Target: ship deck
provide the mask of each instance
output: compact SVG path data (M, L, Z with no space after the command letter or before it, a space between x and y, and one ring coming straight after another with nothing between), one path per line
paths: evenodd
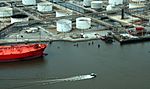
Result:
M38 50L42 48L44 48L40 45L36 44L32 45L23 45L17 46L19 45L4 46L0 46L0 55L4 55L15 54L20 54L34 51Z

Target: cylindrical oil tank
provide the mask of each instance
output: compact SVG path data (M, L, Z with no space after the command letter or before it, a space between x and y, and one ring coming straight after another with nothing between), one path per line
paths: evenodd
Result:
M9 17L13 15L13 9L9 7L0 7L0 17Z
M62 20L58 20L56 24L57 26L57 31L60 32L70 32L72 29L72 21L70 20L64 19L60 19Z
M109 5L106 7L106 11L112 11L120 10L120 8L110 5ZM110 13L112 12L108 12Z
M108 5L106 8L106 11L112 11L113 10L112 5Z
M83 0L83 5L86 6L91 6L91 4L92 0Z
M22 0L22 4L27 5L36 5L36 0Z
M109 5L113 5L113 6L121 4L123 4L123 0L109 0Z
M91 8L96 9L104 8L103 7L103 1L92 1L91 4Z
M71 12L67 12L63 10L57 10L56 13L56 17L59 17L72 15L72 13Z
M11 23L20 22L25 22L29 21L29 19L28 15L22 14L17 14L12 16L11 17Z
M85 29L89 29L91 26L91 18L84 17L80 17L76 19L76 28L79 29L84 30Z
M52 4L48 2L40 2L42 3L38 3L37 6L37 10L41 12L48 12L52 11Z
M141 5L137 3L129 3L129 8L133 8L144 7L144 5Z

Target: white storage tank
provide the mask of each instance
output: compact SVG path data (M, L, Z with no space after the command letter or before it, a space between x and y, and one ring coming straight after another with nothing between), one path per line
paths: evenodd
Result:
M89 29L91 26L91 18L84 17L80 17L76 19L76 28L79 29L84 30L85 29Z
M123 0L109 0L109 5L115 6L116 5L123 4Z
M57 10L56 13L56 17L59 17L72 15L72 13L71 12L67 12L63 10Z
M22 4L27 5L36 5L36 0L22 0Z
M9 7L0 7L0 17L9 17L13 15L13 9Z
M64 19L60 19L62 20L58 20L56 24L57 26L57 31L60 32L70 32L72 29L72 21L70 20Z
M129 8L133 9L134 8L141 8L145 6L145 5L137 3L129 3Z
M29 19L28 15L22 14L15 14L17 15L13 15L11 18L11 23L20 22L25 22L29 21Z
M106 7L106 11L115 11L120 10L120 8L110 5L109 5ZM108 13L112 13L114 12L110 12Z
M83 5L86 6L91 6L91 4L92 0L83 0Z
M112 5L108 5L106 8L106 11L112 11L113 10Z
M103 7L103 1L92 1L91 4L91 8L96 9L104 8Z
M40 2L42 3L38 3L37 6L37 10L41 12L48 12L52 11L52 4L48 2Z

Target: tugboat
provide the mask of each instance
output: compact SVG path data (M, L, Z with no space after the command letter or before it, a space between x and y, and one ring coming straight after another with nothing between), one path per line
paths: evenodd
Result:
M2 46L0 46L0 62L5 62L16 61L23 60L27 60L38 57L43 56L44 54L43 52L47 46L47 44L20 44L16 45Z

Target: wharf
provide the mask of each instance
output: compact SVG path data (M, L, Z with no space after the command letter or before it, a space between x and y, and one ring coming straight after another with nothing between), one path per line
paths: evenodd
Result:
M108 30L104 30L106 31L88 31L81 34L80 30L79 32L67 33L61 33L57 34L53 32L52 34L52 32L46 33L43 32L42 34L44 34L44 36L39 36L37 32L37 34L33 33L32 35L32 33L28 34L20 34L19 32L19 34L17 33L9 36L12 38L6 38L0 39L0 45L11 44L26 43L35 43L46 42L61 41L76 42L86 41L93 40L99 40L100 38L100 37L105 35L109 32L111 31ZM21 35L24 37L22 39L20 36ZM17 39L16 36L16 35L18 35ZM32 38L27 38L27 37L31 37ZM49 35L50 34L52 35Z
M46 39L40 40L27 40L21 41L9 40L10 41L6 40L2 40L1 38L0 43L0 45L4 45L15 44L20 44L33 43L39 43L46 42L50 42L50 40L44 40Z
M115 39L120 42L121 45L126 44L132 43L136 43L141 42L150 41L150 36L143 36L136 38L132 38L124 39L119 35L115 34L113 35L114 39Z

